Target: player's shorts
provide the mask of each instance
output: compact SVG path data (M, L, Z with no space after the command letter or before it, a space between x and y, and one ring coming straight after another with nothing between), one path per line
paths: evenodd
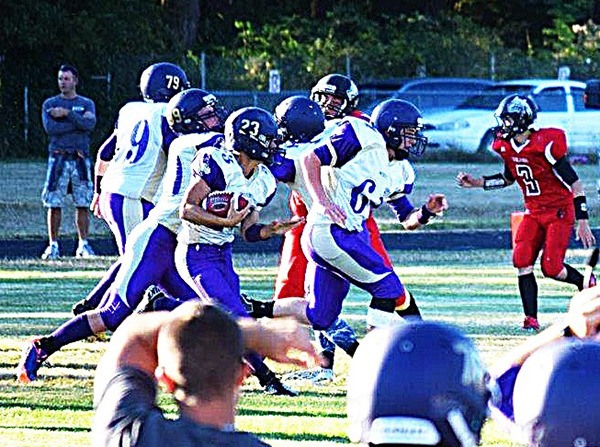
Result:
M42 195L43 206L50 208L62 208L65 196L71 194L75 206L79 208L86 208L90 205L93 195L93 185L91 173L91 159L88 157L83 157L77 154L71 154L53 153L49 156L45 183Z
M124 252L126 240L133 229L148 216L149 212L155 206L151 203L143 199L132 199L116 193L102 192L100 196L99 205L100 210L105 221L114 235L120 255Z

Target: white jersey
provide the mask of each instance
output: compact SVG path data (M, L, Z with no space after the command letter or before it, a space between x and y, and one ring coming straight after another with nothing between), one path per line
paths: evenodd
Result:
M388 173L390 164L385 142L380 133L367 122L360 118L346 117L340 121L331 134L314 150L322 164L321 177L324 190L329 199L344 211L347 217L344 226L347 230L361 231L363 222L369 217L371 206L379 206L384 198L391 194L391 184ZM316 223L331 223L330 218L323 214L321 208L312 206L306 220Z
M191 164L199 149L199 148L218 147L222 144L223 134L212 132L198 133L179 136L171 144L166 169L162 184L162 190L156 205L150 213L147 219L153 219L177 234L181 228L182 221L179 215L179 209L183 198L191 180Z
M386 201L391 201L411 193L412 192L415 180L415 173L414 168L407 158L403 160L393 160L388 164L389 194L385 198Z
M120 109L116 129L116 152L114 157L110 162L102 180L101 187L103 191L120 194L126 197L134 199L144 199L152 202L160 184L166 165L166 155L162 149L164 132L163 127L163 119L166 103L130 102Z
M228 191L242 194L257 211L266 206L276 192L276 180L266 166L259 164L252 175L248 180L244 175L241 167L231 152L224 148L209 148L200 150L192 163L192 181L202 178L212 191ZM215 229L202 225L198 225L184 220L182 228L178 238L179 242L187 244L194 244L198 243L216 245L223 245L234 241L234 228L226 227L219 229Z

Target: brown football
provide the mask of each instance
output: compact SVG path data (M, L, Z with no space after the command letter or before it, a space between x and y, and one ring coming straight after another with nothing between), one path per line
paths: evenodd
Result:
M206 210L215 215L221 217L227 217L232 202L235 197L235 209L238 210L245 208L248 204L248 200L240 194L234 194L233 192L223 191L215 191L208 194L208 195L203 202L203 206Z

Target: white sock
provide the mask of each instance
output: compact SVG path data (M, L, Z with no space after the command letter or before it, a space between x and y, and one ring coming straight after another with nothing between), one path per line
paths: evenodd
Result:
M87 244L87 239L80 239L79 242L79 248L81 248L85 245Z

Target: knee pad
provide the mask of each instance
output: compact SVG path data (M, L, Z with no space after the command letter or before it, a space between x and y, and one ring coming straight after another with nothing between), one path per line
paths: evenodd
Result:
M98 309L93 309L95 310L90 311L85 314L86 318L91 330L95 334L103 333L108 329L103 320Z
M542 262L541 265L541 270L544 276L546 277L553 278L557 278L563 269L563 267L564 267L562 263L546 263Z

